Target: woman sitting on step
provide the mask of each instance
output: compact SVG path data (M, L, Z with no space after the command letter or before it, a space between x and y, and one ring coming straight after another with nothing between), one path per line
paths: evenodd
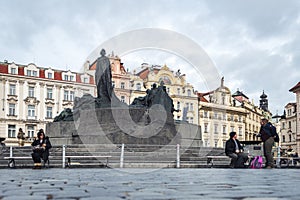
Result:
M45 133L44 132L41 128L37 134L37 138L31 143L33 150L32 156L34 163L34 168L41 168L41 160L42 158L45 164L48 160L49 154L49 149L53 147L52 146L50 142L49 137L45 137Z

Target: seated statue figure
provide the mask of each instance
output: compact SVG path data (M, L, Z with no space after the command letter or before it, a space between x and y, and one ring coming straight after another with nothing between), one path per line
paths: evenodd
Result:
M63 121L73 121L73 114L71 109L69 108L67 108L63 110L59 115L54 118L54 122Z

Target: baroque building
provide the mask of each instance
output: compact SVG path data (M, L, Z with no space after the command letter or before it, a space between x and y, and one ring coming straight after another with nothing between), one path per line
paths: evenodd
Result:
M96 89L93 77L85 73L78 73L67 71L57 70L50 68L39 67L32 63L27 65L23 65L5 62L0 62L0 95L2 102L1 101L0 118L0 137L6 138L6 143L13 145L17 143L16 137L20 127L25 133L27 138L31 138L34 137L37 131L42 128L44 129L47 122L53 121L54 117L66 108L73 108L74 98L75 96L80 97L84 94L87 93L95 95Z
M247 141L255 141L260 139L256 137L258 135L261 125L260 121L262 117L266 117L271 120L271 114L268 109L268 101L267 96L263 91L263 93L260 97L260 107L257 106L252 102L249 99L244 93L238 90L231 96L234 98L233 102L233 106L242 108L246 114L245 121L245 138L243 138Z
M220 147L224 148L226 141L229 137L229 133L233 131L237 132L239 140L245 140L245 123L246 113L243 108L233 106L233 100L229 88L224 85L224 78L222 78L220 87L213 91L206 93L198 93L200 101L199 110L199 125L201 126L202 132L203 146L208 147Z
M186 74L181 74L180 70L174 73L166 64L162 67L158 65L150 65L146 63L143 63L140 68L136 69L131 77L131 82L132 84L131 93L132 91L130 103L137 97L146 95L146 90L151 88L153 84L161 85L159 84L163 83L166 88L167 92L172 99L173 100L174 108L178 110L178 112L174 112L174 120L186 121L192 124L198 124L198 100L197 93L194 88L191 84L186 82Z
M222 77L220 87L213 91L205 93L198 93L200 102L199 113L199 124L202 128L203 146L220 147L224 148L226 140L229 138L229 133L233 131L237 132L239 141L255 141L260 139L256 137L260 129L260 121L262 116L265 116L271 120L271 114L268 110L268 104L267 95L261 95L261 100L263 107L258 107L252 102L250 102L248 97L242 92L238 90L231 95L231 91L224 84L224 79Z

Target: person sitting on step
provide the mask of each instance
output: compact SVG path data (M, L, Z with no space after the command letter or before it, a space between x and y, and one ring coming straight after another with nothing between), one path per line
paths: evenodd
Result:
M34 162L34 168L41 168L41 160L42 158L45 164L48 160L49 154L49 149L52 148L51 141L50 143L49 137L45 137L45 133L44 132L41 128L37 134L37 138L33 141L31 145L33 150L32 157L32 158Z
M225 150L226 155L230 157L231 159L230 167L233 168L243 168L245 167L244 164L248 159L248 158L247 154L243 153L243 148L237 138L237 136L236 132L230 132L230 139L226 141Z

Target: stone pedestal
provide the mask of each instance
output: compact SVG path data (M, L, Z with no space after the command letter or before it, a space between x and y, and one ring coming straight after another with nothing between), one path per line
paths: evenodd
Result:
M51 138L51 142L56 145L67 144L119 144L160 145L173 145L180 144L183 146L193 146L197 147L202 146L200 127L186 123L178 124L175 125L172 114L168 114L163 110L156 109L148 111L143 108L98 108L91 110L82 110L74 116L74 121L64 121L48 123L46 127L47 135Z

